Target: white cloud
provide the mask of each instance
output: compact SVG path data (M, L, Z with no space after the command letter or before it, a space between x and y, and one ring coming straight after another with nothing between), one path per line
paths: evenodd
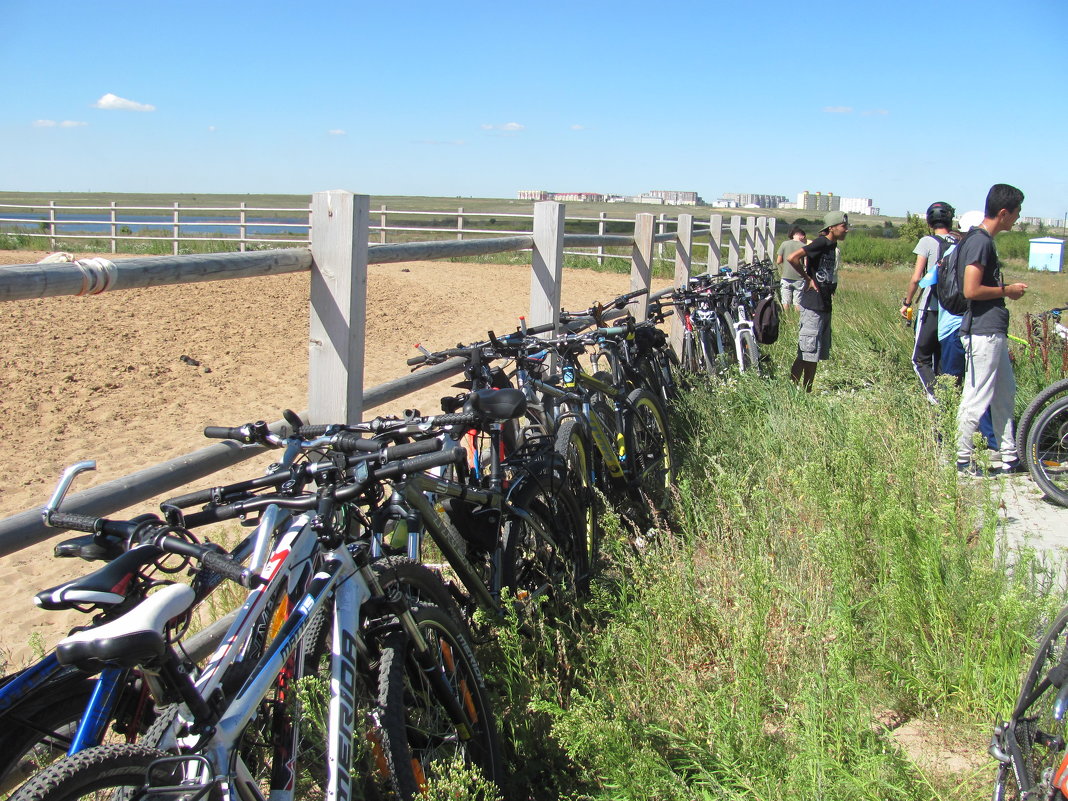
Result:
M342 129L330 129L327 133L332 136L341 136L346 135L346 131Z
M155 105L145 104L119 97L111 93L106 93L93 104L95 108L107 110L117 110L147 112L156 111Z
M58 122L54 120L40 119L33 122L33 127L59 127L68 128L83 127L88 125L88 123L81 121L63 120L65 121Z
M60 127L68 128L77 127L82 127L87 125L87 123L83 121L77 121L65 120L60 123Z
M496 130L508 132L515 132L523 130L525 126L516 122L508 122L500 125L488 124L482 124L480 129L489 131Z
M217 130L216 126L212 125L211 125L206 129L210 132L214 132Z
M584 126L580 124L575 124L570 126L570 129L574 131L580 131L585 130L585 126Z
M846 106L829 106L822 109L824 113L843 114L848 114L853 112L853 108Z
M868 110L861 112L862 116L885 116L889 115L889 111L885 109L875 109L871 110Z

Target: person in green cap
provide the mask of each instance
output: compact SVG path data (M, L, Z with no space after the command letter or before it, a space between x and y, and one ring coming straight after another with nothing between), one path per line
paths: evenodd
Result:
M788 256L788 263L806 278L806 285L801 295L798 352L791 369L791 380L802 385L807 392L811 392L818 362L829 358L831 346L831 324L832 296L837 288L838 278L837 243L845 239L849 231L848 216L840 211L831 211L823 217L824 226L817 238Z

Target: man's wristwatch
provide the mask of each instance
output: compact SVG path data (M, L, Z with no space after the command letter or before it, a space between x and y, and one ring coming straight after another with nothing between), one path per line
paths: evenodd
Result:
M910 307L912 304L912 302L908 300L903 298L902 301L902 306L905 307Z

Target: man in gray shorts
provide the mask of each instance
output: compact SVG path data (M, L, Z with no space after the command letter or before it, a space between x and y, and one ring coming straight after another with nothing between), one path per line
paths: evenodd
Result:
M831 343L831 324L832 296L837 288L838 274L837 243L846 238L849 228L847 215L839 211L827 213L824 217L824 227L814 241L791 254L788 258L790 265L807 279L801 298L800 323L797 355L791 369L791 377L795 383L800 382L806 391L811 392L818 362L829 358Z
M787 260L789 256L807 244L807 236L802 228L795 226L790 232L788 239L784 242L776 256L775 260L776 264L782 265L781 284L781 302L784 310L793 307L800 309L800 298L806 282L805 276L798 272Z

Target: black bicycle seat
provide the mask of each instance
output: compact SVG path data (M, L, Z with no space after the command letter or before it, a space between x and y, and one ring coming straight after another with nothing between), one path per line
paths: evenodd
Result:
M471 409L497 420L516 419L526 412L526 397L522 391L514 388L496 390L488 389L479 390L470 394L466 405Z
M155 545L141 545L126 552L98 570L69 582L38 592L33 601L41 609L52 610L70 609L80 605L91 604L103 607L114 606L124 601L130 580L144 565L154 562L164 552Z

